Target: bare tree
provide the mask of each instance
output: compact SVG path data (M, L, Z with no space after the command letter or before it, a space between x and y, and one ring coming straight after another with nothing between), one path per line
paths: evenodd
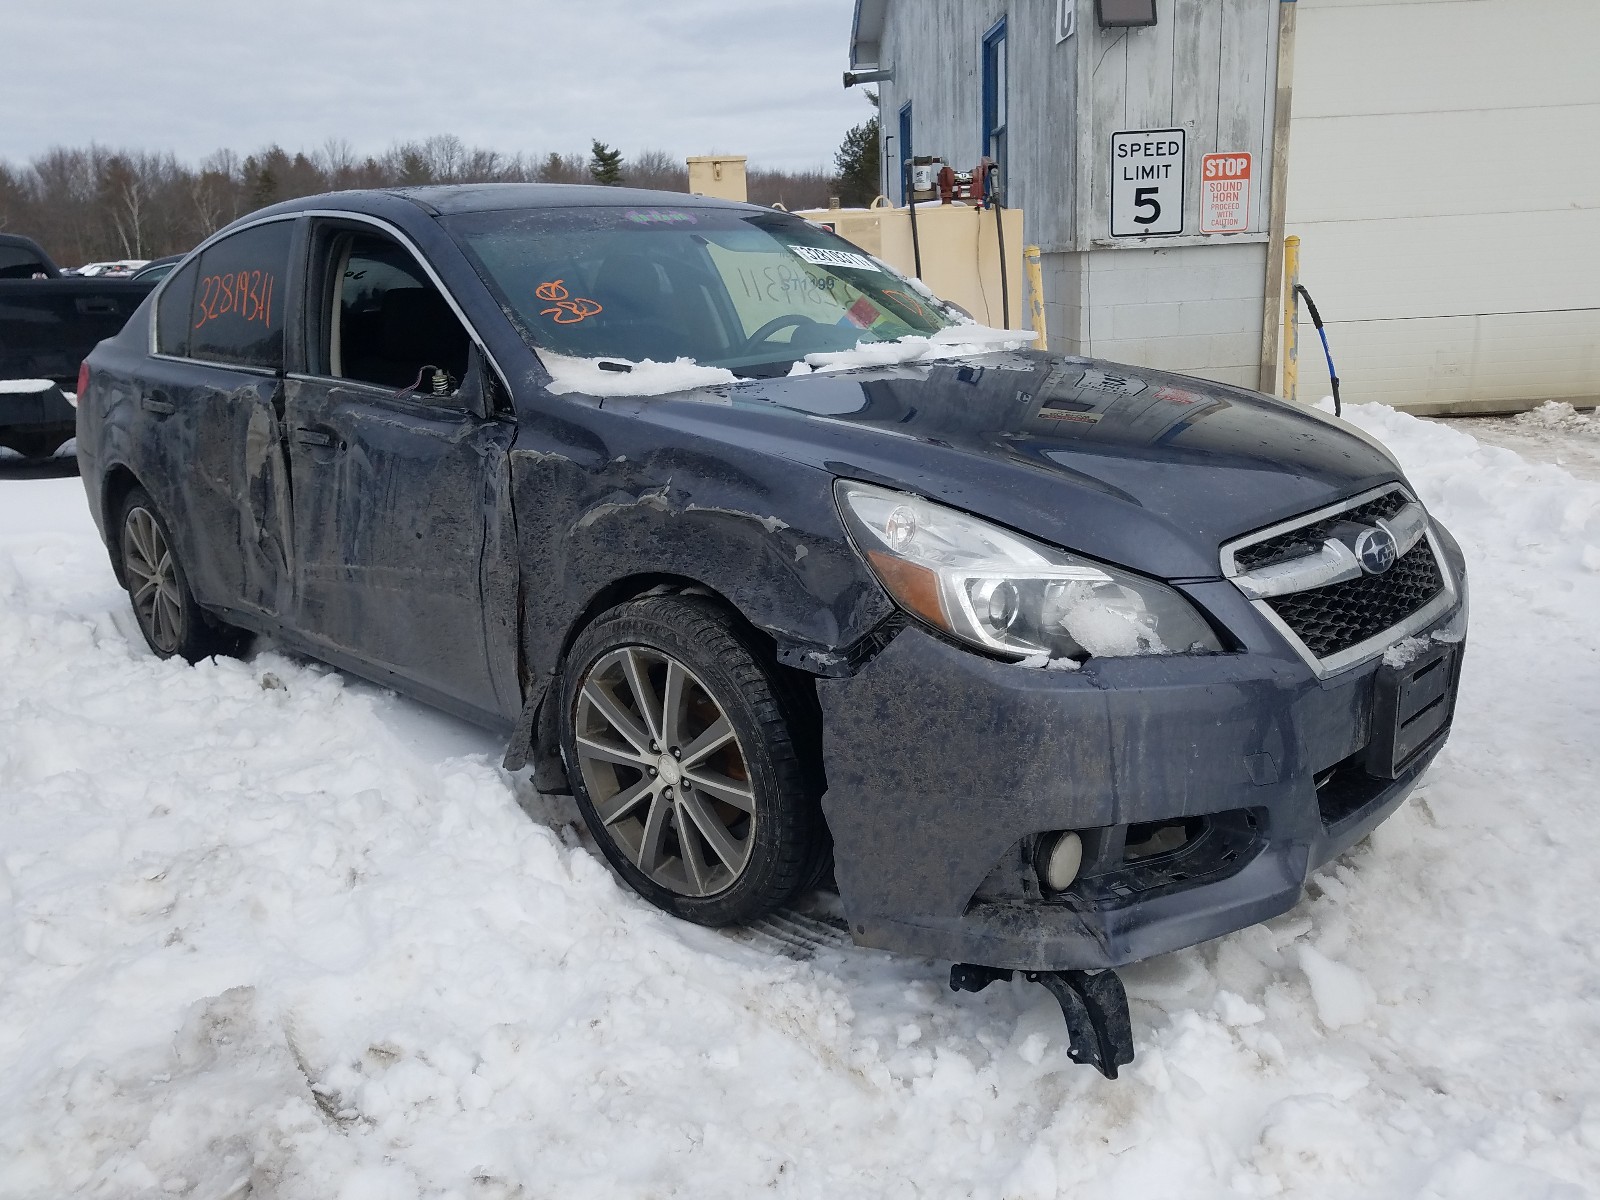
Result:
M178 162L173 155L101 147L55 147L26 164L0 163L0 228L35 236L60 262L74 264L115 257L147 257L185 251L242 214L274 202L330 190L438 182L536 181L554 183L590 183L587 153L510 154L468 144L450 134L417 141L396 143L380 154L359 158L346 140L331 138L310 154L269 146L245 157L231 149L220 149L193 166ZM751 200L795 208L825 206L829 188L825 171L795 172L752 170L749 175ZM662 150L641 152L625 165L629 183L665 190L687 190L685 165Z

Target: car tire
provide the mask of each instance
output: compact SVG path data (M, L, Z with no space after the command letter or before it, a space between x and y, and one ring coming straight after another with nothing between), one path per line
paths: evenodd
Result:
M151 650L160 658L181 657L191 663L216 655L239 655L250 640L244 632L218 623L199 607L188 585L187 577L168 527L147 491L136 486L123 498L116 525L121 572L140 630Z
M658 595L622 605L600 616L578 637L567 659L562 688L562 747L575 798L587 825L611 865L640 895L675 916L712 927L749 922L783 905L814 880L830 849L814 780L821 772L803 769L791 727L798 716L776 668L734 616L708 598Z

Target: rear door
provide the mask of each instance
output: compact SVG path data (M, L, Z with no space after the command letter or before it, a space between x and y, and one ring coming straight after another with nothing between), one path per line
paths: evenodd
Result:
M218 241L166 282L157 301L155 352L129 401L137 405L130 465L162 509L180 546L193 592L203 605L277 619L289 610L291 591L287 466L281 422L287 317L300 222L291 218L255 225Z
M514 644L507 646L496 598L515 593L505 582L516 570L506 521L507 455L515 429L510 417L490 411L473 385L479 351L432 278L407 248L375 227L321 220L312 227L307 296L306 369L286 381L286 421L292 477L298 630L316 646L375 668L371 673L478 716L516 713Z

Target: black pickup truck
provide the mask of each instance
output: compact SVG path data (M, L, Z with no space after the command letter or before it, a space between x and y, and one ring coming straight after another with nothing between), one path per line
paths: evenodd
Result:
M75 414L72 402L82 361L99 341L117 334L153 288L154 282L64 276L39 245L22 236L0 234L0 445L29 457L48 455L74 434Z

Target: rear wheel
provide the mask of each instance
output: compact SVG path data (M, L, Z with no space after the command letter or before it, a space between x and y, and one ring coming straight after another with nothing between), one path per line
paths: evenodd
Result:
M827 846L816 795L799 763L781 688L773 671L731 616L710 602L695 597L661 596L626 604L602 616L579 637L569 657L563 696L563 744L580 811L609 861L636 891L666 911L701 924L722 925L753 920L786 902L814 877Z
M247 640L241 632L212 622L199 607L189 589L186 576L167 527L147 492L136 486L124 499L119 521L122 576L140 629L152 651L164 659L179 655L191 663L216 654L238 654Z

